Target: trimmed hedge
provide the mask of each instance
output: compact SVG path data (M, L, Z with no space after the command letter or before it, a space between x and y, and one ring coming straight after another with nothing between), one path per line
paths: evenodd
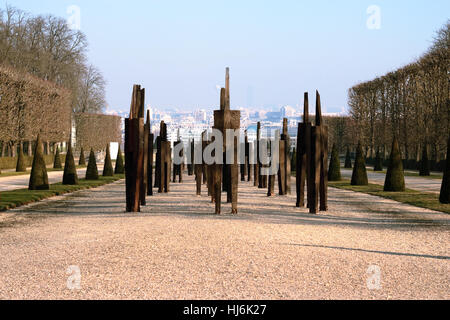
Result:
M16 169L17 161L17 157L0 157L0 168L3 169ZM54 164L54 156L55 155L52 154L48 155L44 155L43 157L45 162L47 166L50 166ZM29 169L32 165L33 157L28 156L24 155L24 162ZM60 155L62 163L63 162L65 162L65 155Z

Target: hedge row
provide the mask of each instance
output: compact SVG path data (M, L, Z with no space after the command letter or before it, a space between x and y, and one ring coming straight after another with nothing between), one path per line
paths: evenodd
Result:
M0 168L3 169L15 169L16 167L17 161L17 157L0 157ZM54 155L44 155L44 159L47 166L52 165L53 165L54 161ZM33 157L28 156L24 156L25 164L26 162L27 167L31 167L33 159ZM61 161L65 163L65 155L60 154Z

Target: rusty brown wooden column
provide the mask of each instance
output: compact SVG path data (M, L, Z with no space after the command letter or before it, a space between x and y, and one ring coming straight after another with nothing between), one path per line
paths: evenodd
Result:
M311 124L309 121L309 102L308 93L304 93L304 108L303 123L300 123L298 128L297 143L296 181L297 203L297 207L305 207L305 186L307 183L307 174L309 171L310 143L311 143Z
M144 102L145 90L138 85L134 84L129 118L125 119L125 153L126 197L126 208L127 212L140 212L140 208L142 195L140 194L145 193L143 189L143 181L144 148Z
M238 209L237 205L238 197L238 187L239 171L237 153L239 146L239 139L234 138L234 160L232 164L214 164L214 171L213 182L214 188L215 210L216 214L221 214L221 199L222 181L226 182L222 185L227 192L227 201L231 202L232 208L232 214L238 214ZM226 68L226 85L221 91L221 99L220 110L214 111L214 126L213 128L221 131L223 135L223 154L225 155L227 150L226 131L228 129L238 130L240 127L240 111L230 110L230 101L229 68Z
M188 148L189 147L191 152L189 153L191 154L190 159L190 164L188 164L188 174L189 176L193 176L194 174L194 155L195 149L194 140L191 140L190 139Z
M250 163L250 144L248 138L248 133L249 132L245 131L245 156L247 167L247 181L250 182L251 180L251 174L252 166Z
M144 146L143 151L142 168L143 166L142 175L141 188L140 197L141 205L146 206L146 198L148 190L152 187L151 182L148 181L148 166L149 158L148 160L149 147L150 125L150 115L148 110L147 115L147 122L144 126L143 141ZM142 98L142 104L144 101Z
M183 179L182 177L183 173L183 166L182 164L176 165L178 164L174 164L173 169L174 169L173 174L173 180L174 184L176 181L177 175L179 179L179 183L182 183ZM174 148L179 145L183 143L183 142L179 140L174 143ZM179 155L184 156L184 152L182 150Z
M159 178L158 189L158 193L168 193L170 190L170 184L171 162L171 148L170 143L167 139L167 125L162 120L160 127L160 134L158 146L159 152L159 156L157 160L159 163L157 166L157 177Z
M299 125L298 149L297 164L297 206L300 207L304 205L304 185L305 173L308 187L308 207L311 214L316 214L320 211L324 211L328 210L327 201L328 175L328 128L323 124L320 95L316 90L316 122L314 127L309 124L308 107L308 97L305 93L305 102L304 123Z
M268 197L275 196L275 191L276 177L277 176L272 174L268 176ZM269 141L270 147L271 152L272 150L272 141ZM271 153L271 158L273 155L273 153ZM270 163L270 168L272 165L272 163Z
M147 179L148 184L147 195L149 196L153 196L153 166L154 160L153 162L154 150L154 136L150 131L148 141L148 166L147 173L148 177ZM151 127L150 125L150 129L151 131Z

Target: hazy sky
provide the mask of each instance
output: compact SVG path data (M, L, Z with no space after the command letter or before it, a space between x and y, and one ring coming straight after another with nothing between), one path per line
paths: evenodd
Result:
M107 80L107 99L110 109L128 111L133 83L142 84L146 89L148 103L159 108L175 107L187 109L205 108L211 109L219 103L218 85L223 86L225 66L231 67L231 98L233 107L276 107L288 104L294 106L302 104L303 92L308 91L312 94L316 88L321 92L324 107L326 112L339 112L347 107L347 90L358 82L368 80L411 62L425 52L432 42L434 34L450 17L450 1L446 0L328 0L270 0L206 0L202 1L140 0L115 1L111 0L7 0L0 0L4 9L5 3L35 14L49 13L63 17L69 17L67 10L73 4L80 8L81 28L89 40L89 60L101 70ZM381 9L380 29L369 29L366 22L372 15L366 11L373 4Z

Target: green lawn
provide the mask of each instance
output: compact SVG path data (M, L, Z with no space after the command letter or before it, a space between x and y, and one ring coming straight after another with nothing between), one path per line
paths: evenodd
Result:
M413 177L418 177L428 179L442 179L443 177L444 176L436 174L432 174L429 176L420 176L418 172L414 172L406 171L404 172L404 176ZM376 173L385 174L387 173L387 169L385 169L382 171L374 171L372 167L372 169L368 168L368 172L372 172ZM349 170L351 169L346 169L342 167L342 169Z
M53 184L50 186L50 190L42 191L30 191L27 189L23 189L0 192L0 211L4 211L24 205L55 196L70 193L76 191L87 189L94 188L120 180L124 178L124 174L120 175L116 175L113 177L104 177L100 176L100 179L96 181L88 181L80 178L78 185L70 186L62 185L62 183Z
M383 185L371 184L367 186L350 186L350 180L344 180L339 182L329 182L330 187L368 194L381 197L408 204L418 207L425 208L446 213L450 213L450 204L441 204L439 201L439 194L423 192L408 189L404 192L383 192Z

